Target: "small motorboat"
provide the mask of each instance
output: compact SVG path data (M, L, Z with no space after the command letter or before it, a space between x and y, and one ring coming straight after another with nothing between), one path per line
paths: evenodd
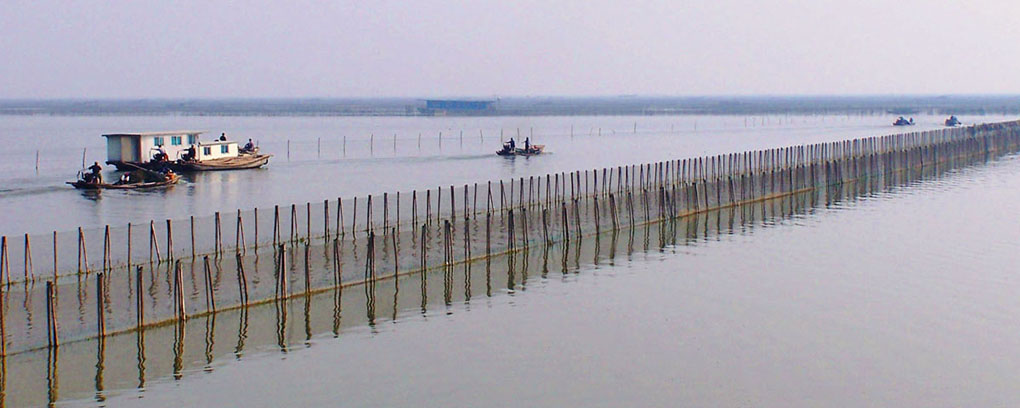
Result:
M496 154L500 156L534 156L543 153L545 145L530 145L527 149L521 148L514 148L508 143L504 143L503 148L497 151Z
M955 115L951 115L948 119L945 120L945 126L952 127L962 125L962 123Z
M895 126L911 126L915 124L913 118L908 119L910 120L905 119L902 115L892 124Z
M144 171L156 174L147 174L136 172L126 174L114 183L103 183L90 172L79 171L77 181L65 183L77 189L90 190L96 190L109 189L116 190L147 189L170 186L174 185L182 178L177 174L171 171L162 174L154 171L146 170Z

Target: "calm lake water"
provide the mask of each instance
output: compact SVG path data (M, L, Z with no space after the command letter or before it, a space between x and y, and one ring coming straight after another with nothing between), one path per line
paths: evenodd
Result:
M243 209L401 191L589 169L824 141L840 140L941 127L943 117L917 116L917 127L893 128L890 116L809 116L551 117L412 117L199 117L195 116L99 117L0 116L0 141L5 147L0 160L0 234L13 236L97 227L202 216ZM187 177L180 185L160 191L81 193L63 183L74 179L85 149L87 163L106 161L104 133L172 129L208 129L210 138L225 131L232 140L256 139L264 152L275 154L267 168L251 171L205 173ZM528 159L506 159L495 156L501 131L506 139L520 130L521 138L534 134L533 143L546 145L550 154ZM966 123L1005 121L999 116L961 117ZM40 164L38 174L34 168L37 150Z
M626 406L1014 406L1020 403L1020 355L1012 351L1020 347L1020 301L1016 267L1020 259L1020 219L1015 212L1020 195L1020 158L1010 157L882 192L757 223L742 225L678 245L617 253L611 260L606 252L566 272L534 273L510 288L429 308L424 314L411 301L393 318L352 326L336 336L314 316L306 329L297 316L283 344L235 355L236 333L220 336L220 356L175 378L166 373L139 389L104 391L70 405L149 406ZM150 348L150 366L168 357L167 351ZM70 378L65 373L61 382L92 381L94 377ZM235 331L236 319L228 315L224 324ZM193 343L202 343L202 333L190 334ZM123 357L133 362L133 350Z
M515 270L503 265L456 274L457 282L446 282L442 273L429 275L427 302L417 291L417 280L380 284L380 297L369 304L360 289L345 293L338 308L327 293L289 302L188 320L187 335L176 336L172 327L154 328L140 338L131 334L61 346L58 369L45 350L20 354L6 361L5 394L8 406L40 405L53 398L71 406L783 406L1011 406L1019 404L1020 356L1009 351L1019 347L1020 282L1013 276L1020 257L1020 157L1010 156L849 200L783 212L784 204L769 203L771 217L727 225L722 211L706 214L686 240L659 247L653 227L577 246L578 254L543 263L539 251ZM19 147L2 165L0 230L9 234L207 214L212 212L531 175L893 133L888 117L767 117L376 118L4 117L0 137ZM265 170L201 175L167 192L87 196L59 184L80 165L81 146L102 153L101 133L129 129L201 128L255 137L277 158ZM516 135L517 126L553 153L521 161L494 157L500 127ZM35 149L55 146L39 175L34 174ZM918 117L917 130L937 128L942 118ZM61 303L73 308L74 292L62 292ZM964 121L993 122L1004 118L976 117ZM344 134L348 135L347 158L342 158ZM421 153L416 149L418 131L423 133ZM466 129L462 148L458 129Z

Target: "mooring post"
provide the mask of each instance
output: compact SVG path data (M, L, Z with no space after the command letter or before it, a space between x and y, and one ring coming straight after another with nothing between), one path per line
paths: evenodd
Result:
M240 253L235 253L237 268L238 285L239 293L239 299L243 305L248 305L248 298L247 281L246 274L244 268L243 259Z
M310 292L310 288L311 284L310 279L310 267L309 244L307 241L304 246L304 288L306 294Z
M57 231L53 231L53 278L55 282L58 275L58 235ZM129 228L129 234L128 232L129 240L128 244L129 244L128 254L127 261L130 266L130 226Z
M275 247L279 244L280 238L280 216L279 207L277 204L274 208L273 236L273 246Z
M25 282L29 282L30 278L34 281L34 268L31 249L30 236L27 232L24 236L24 278Z
M174 260L173 249L173 237L172 222L171 218L166 220L167 232L167 260Z
M288 292L287 289L286 249L284 244L280 244L278 248L277 277L277 282L276 295L277 299L286 298Z
M366 217L365 215L366 223L366 233L374 230L373 217L373 212L372 195L368 195L366 202Z
M449 218L450 222L455 224L456 219L455 200L456 196L455 195L454 185L449 185L450 195L450 202L451 214Z
M388 193L384 192L383 197L383 225L384 237L388 233L389 229L389 221L388 216L389 212L388 199Z
M246 254L246 243L243 222L242 214L240 208L237 211L237 221L235 233L235 250ZM257 240L256 245L257 247Z
M352 227L351 225L352 240L356 240L356 235L357 237L356 230L357 208L357 197L353 197L352 220Z
M183 285L183 272L180 261L175 261L175 276L176 280L175 284L177 295L177 304L176 302L177 316L179 321L183 321L187 319L187 315Z
M298 235L297 226L297 215L296 204L292 203L291 207L290 216L290 231L289 242L294 243L297 239Z
M442 198L442 187L438 185L437 189L436 212L436 224L440 224L442 211L441 212Z
M212 277L211 274L211 270L208 256L203 257L203 263L204 281L206 294L207 310L215 313L216 309L215 300L215 296Z
M104 229L103 257L103 271L107 272L112 269L110 253L111 237L110 239L109 225L106 225Z
M143 290L143 271L141 265L136 268L135 294L136 292L136 315L137 327L141 328L144 324L144 311Z
M0 307L0 357L6 357L6 322L5 324L6 316L6 307ZM5 292L2 290L0 290L0 301L4 301ZM0 306L7 303L6 302L2 302Z
M341 274L342 274L340 258L341 254L340 247L340 239L334 239L333 244L333 262L334 284L339 291L341 288L342 277Z
M342 237L345 233L343 227L343 208L342 201L341 197L337 197L337 205L336 226L335 224L336 234L335 239Z
M215 230L214 235L215 243L214 241L215 250L215 254L217 258L218 258L222 250L222 233L220 212L214 212L214 226Z

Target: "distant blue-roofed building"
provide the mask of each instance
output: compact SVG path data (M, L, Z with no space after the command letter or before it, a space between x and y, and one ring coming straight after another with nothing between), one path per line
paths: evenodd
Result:
M490 113L493 111L494 100L447 100L431 99L425 101L425 107L419 110L422 114L431 116L452 114L457 115L480 115Z

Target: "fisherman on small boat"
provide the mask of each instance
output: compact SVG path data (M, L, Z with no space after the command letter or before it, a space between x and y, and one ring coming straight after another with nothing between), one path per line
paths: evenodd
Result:
M98 184L102 184L103 180L101 172L102 168L97 162L93 162L95 163L87 169L92 173L88 174L91 176L86 182Z
M531 144L530 143L530 137L529 137L525 139L524 147L525 151L528 152L530 151Z
M906 119L902 116L901 116L894 122L893 126L903 126L914 125L914 121L912 117L908 120Z
M512 137L511 137L508 143L511 151L515 149L516 148L515 141Z
M255 146L252 140L253 139L249 139L247 143L242 147L241 152L242 153L247 153L252 152L255 150Z

